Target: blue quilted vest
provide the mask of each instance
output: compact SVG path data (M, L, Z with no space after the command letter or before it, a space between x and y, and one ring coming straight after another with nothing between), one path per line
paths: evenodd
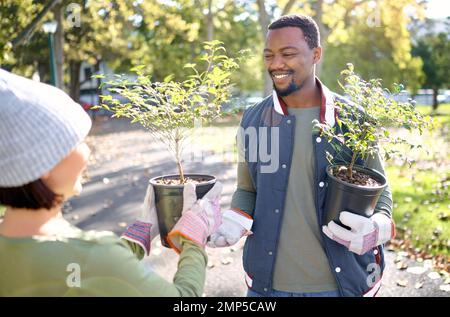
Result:
M252 235L247 238L244 248L243 261L247 284L253 290L262 294L267 294L272 288L272 281L283 214L294 143L295 116L288 115L284 105L274 92L273 96L269 96L261 102L246 110L241 121L241 130L246 131L255 130L258 137L256 145L249 135L244 134L242 139L245 150L245 158L247 162L254 187L257 193L253 219ZM374 296L381 285L381 279L385 264L382 246L377 247L363 255L357 255L338 243L328 238L322 233L323 243L330 267L335 277L341 296ZM331 153L335 152L332 146L325 138L321 138L318 133L312 131L311 138L314 146L315 164L314 194L317 217L320 228L324 225L324 206L327 188L326 168L329 164L326 158L326 151ZM322 92L322 100L320 120L333 125L335 121L334 102L336 98L343 98L330 91L317 80ZM278 169L268 168L268 160L261 159L259 153L262 149L269 152L273 150L274 138L279 138L279 156ZM357 164L365 164L362 160Z

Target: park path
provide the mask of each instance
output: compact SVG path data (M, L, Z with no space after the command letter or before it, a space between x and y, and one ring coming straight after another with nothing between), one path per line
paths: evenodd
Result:
M177 172L169 155L151 135L137 125L131 126L126 120L114 120L103 117L97 117L87 141L92 150L92 155L88 166L83 193L78 197L71 199L63 208L64 215L70 222L86 230L109 230L119 234L137 217L149 178L163 174ZM432 271L428 260L420 263L407 259L407 254L400 252L390 251L386 253L387 267L383 279L383 286L378 296L450 296L450 283L449 278ZM246 290L242 265L243 240L232 247L217 249L206 249L209 257L205 290L205 296L245 296ZM217 155L206 155L203 162L185 163L185 171L213 174L222 182L224 186L221 204L224 209L228 207L235 187L236 175L235 163L225 162ZM176 270L177 256L172 250L162 247L158 238L152 244L151 256L144 260L152 269L170 281Z

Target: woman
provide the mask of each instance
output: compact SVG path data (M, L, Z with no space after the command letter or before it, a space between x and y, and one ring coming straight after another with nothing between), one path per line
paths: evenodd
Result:
M91 127L91 121L81 107L60 90L51 86L29 80L0 69L0 204L5 205L7 209L0 227L0 296L200 296L203 292L207 259L204 247L207 238L222 221L218 202L221 190L219 182L202 200L196 200L194 184L185 185L183 214L170 235L172 245L181 251L177 271L173 283L169 283L144 266L139 260L149 252L151 239L158 235L153 188L148 188L143 211L144 217L128 228L121 239L110 232L84 231L71 225L62 217L61 206L64 201L81 192L81 175L87 164L90 151L84 140Z

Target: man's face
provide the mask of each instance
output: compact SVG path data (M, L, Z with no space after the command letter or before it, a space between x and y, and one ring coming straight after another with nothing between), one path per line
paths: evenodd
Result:
M278 29L269 30L266 40L264 52L264 59L266 68L272 79L275 89L280 96L287 96L302 88L306 79L313 74L314 68L314 64L320 60L321 48L310 49L304 37L303 31L299 28L295 27L286 27Z

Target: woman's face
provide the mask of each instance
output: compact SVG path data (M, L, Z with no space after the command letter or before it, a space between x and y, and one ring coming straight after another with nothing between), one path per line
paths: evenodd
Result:
M86 167L90 154L90 150L88 146L85 142L82 142L67 156L55 166L52 170L42 177L42 179L47 186L55 193L63 196L65 200L80 194L82 190L82 186L81 182L82 174Z

